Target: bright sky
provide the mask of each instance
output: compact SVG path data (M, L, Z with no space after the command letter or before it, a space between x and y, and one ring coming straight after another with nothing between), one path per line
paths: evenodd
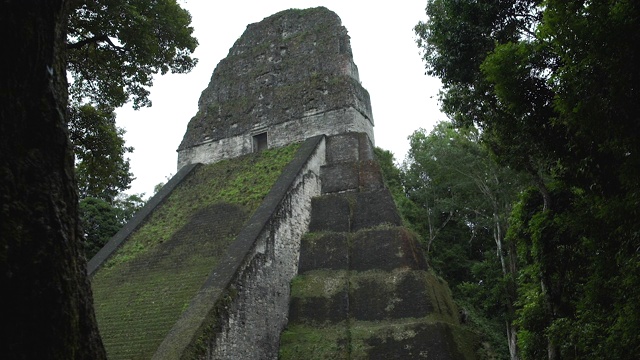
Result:
M370 1L329 0L325 1L303 0L245 0L223 1L199 0L178 0L191 13L195 36L200 44L193 55L200 60L195 69L188 74L157 76L151 89L152 107L135 111L128 106L117 111L117 125L125 129L127 145L136 148L130 156L131 169L136 179L128 193L145 193L152 196L154 186L176 172L178 147L186 130L188 122L197 113L197 103L201 93L207 86L215 67L245 30L247 26L284 9L324 6L338 14L349 33L355 63L358 67L361 83L370 93L375 125L375 145L394 153L397 161L402 162L409 147L407 137L420 127L430 130L436 122L445 118L440 112L437 97L440 84L438 80L426 76L413 29L419 20L426 20L425 12L426 0Z

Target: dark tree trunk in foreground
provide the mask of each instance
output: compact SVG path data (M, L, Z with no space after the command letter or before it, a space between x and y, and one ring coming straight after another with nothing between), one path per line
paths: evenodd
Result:
M86 273L86 261L83 257L78 221L78 209L73 176L73 160L66 128L67 88L64 56L66 17L65 0L32 1L28 0L9 0L0 2L0 26L3 42L3 66L0 72L0 300L2 306L0 313L0 358L9 359L106 359L93 314L91 291Z

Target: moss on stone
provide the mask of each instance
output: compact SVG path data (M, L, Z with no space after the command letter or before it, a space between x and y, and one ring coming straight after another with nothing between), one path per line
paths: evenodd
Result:
M97 271L92 281L96 314L101 334L110 359L151 358L157 347L180 316L242 227L243 223L260 204L286 165L293 157L299 145L295 144L284 148L268 150L264 152L200 167L177 187L164 203L155 209L149 220L129 238L107 263Z
M303 326L290 326L281 334L279 357L280 360L296 360L300 359L315 360L330 360L349 359L348 336L346 323L342 323L323 328Z
M347 271L315 270L297 276L292 280L291 289L291 296L294 297L305 298L314 297L331 298L337 293L345 290L347 285Z
M351 344L350 349L350 359L387 359L392 358L407 359L474 359L473 353L468 355L461 351L460 345L453 334L456 327L447 323L424 321L424 319L412 319L408 318L391 322L380 321L370 322L355 322L351 324L350 331Z
M459 323L456 308L446 282L436 276L430 271L401 268L390 271L376 269L365 271L341 270L309 270L293 279L291 289L291 306L289 328L282 334L280 358L303 358L319 349L318 358L337 358L346 355L350 359L420 358L475 359L474 351L480 346L475 335ZM304 243L314 243L325 239L329 232L307 233ZM336 338L325 332L337 330L336 324L344 324L347 328L346 337ZM344 295L348 292L348 310L340 300ZM376 230L363 230L358 234L369 234ZM398 230L397 226L381 230Z
M156 210L148 221L128 239L121 249L107 262L106 267L132 260L139 255L168 240L179 229L185 225L193 214L206 206L218 203L226 203L238 205L251 212L255 210L269 190L286 164L291 160L299 144L294 144L287 147L268 150L258 154L250 154L240 158L228 160L200 167L174 191L160 208Z
M224 294L217 299L212 311L204 319L201 324L193 324L193 326L199 326L199 334L195 340L184 350L184 353L180 354L182 359L197 359L205 357L209 348L210 343L215 337L216 333L222 326L220 319L227 316L229 307L236 299L238 295L238 290L232 287L225 290Z
M470 359L483 358L485 357L478 355L487 349L483 349L480 339L482 339L480 335L473 331L466 325L461 325L452 328L453 337L460 351L463 355L465 359Z

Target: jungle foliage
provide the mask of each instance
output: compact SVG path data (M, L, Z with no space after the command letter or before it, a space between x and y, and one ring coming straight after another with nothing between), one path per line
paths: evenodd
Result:
M175 0L108 0L88 1L78 0L72 5L74 10L70 14L67 31L68 69L73 81L70 87L71 98L82 99L94 104L117 108L132 100L134 108L151 105L148 88L153 84L153 74L188 73L195 65L197 61L191 57L198 43L192 36L191 17L189 13L180 7Z
M640 208L640 118L640 70L637 65L640 53L640 3L628 0L606 1L513 0L485 1L430 0L425 8L428 19L415 27L428 74L439 77L444 85L440 95L443 110L451 120L453 132L478 134L475 140L496 162L494 168L516 172L528 180L510 194L509 206L502 215L504 249L513 273L496 299L505 297L514 305L513 312L504 313L507 326L513 329L510 357L514 359L636 359L640 356L640 224L637 220ZM415 207L435 208L418 218L429 222L422 231L433 244L427 247L433 259L440 257L434 231L449 243L456 237L445 234L459 224L466 231L473 223L466 219L460 224L454 221L455 212L443 205L456 195L457 187L465 182L467 161L463 158L448 165L450 181L443 194L418 197ZM418 163L416 152L424 134L413 134L407 170ZM433 168L417 177L434 184L440 170ZM463 288L471 298L481 290L465 284ZM430 187L418 187L413 196L432 191ZM471 208L478 198L462 199ZM438 146L437 140L427 137L424 143ZM404 189L410 198L413 190L407 182Z
M127 195L122 193L115 199L113 203L109 203L102 199L91 197L86 197L80 200L79 205L79 210L80 220L84 234L84 239L85 255L87 259L91 259L135 214L139 210L144 206L145 202L140 195Z
M69 88L70 98L70 131L75 150L81 197L92 196L111 202L118 192L126 190L133 179L126 154L134 150L124 145L124 131L116 126L114 110L131 100L134 108L151 105L148 88L153 85L153 74L188 73L198 61L190 57L198 43L192 35L191 16L173 0L99 1L86 1L78 0L73 3L67 26L67 71L72 80Z
M512 207L519 193L532 182L528 175L497 164L488 150L480 141L480 133L472 128L456 129L451 122L440 122L430 133L420 128L409 137L411 147L404 162L399 168L393 166L394 160L390 153L378 150L378 159L381 163L384 175L405 220L413 230L421 236L424 249L431 267L447 280L461 309L463 321L483 335L482 340L486 346L481 352L481 358L508 357L508 343L504 333L509 333L508 339L514 339L511 323L515 313L516 251L514 244L505 239Z

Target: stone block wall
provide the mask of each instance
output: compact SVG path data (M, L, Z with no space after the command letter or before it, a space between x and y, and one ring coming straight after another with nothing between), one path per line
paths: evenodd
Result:
M348 108L316 113L312 112L301 118L265 127L259 127L254 130L236 136L203 142L195 146L178 150L178 170L187 165L197 163L207 164L244 155L254 151L253 142L253 136L263 132L267 133L268 148L281 147L293 143L303 141L311 137L322 135L328 136L353 132L366 134L373 143L373 122L356 109L350 107Z

